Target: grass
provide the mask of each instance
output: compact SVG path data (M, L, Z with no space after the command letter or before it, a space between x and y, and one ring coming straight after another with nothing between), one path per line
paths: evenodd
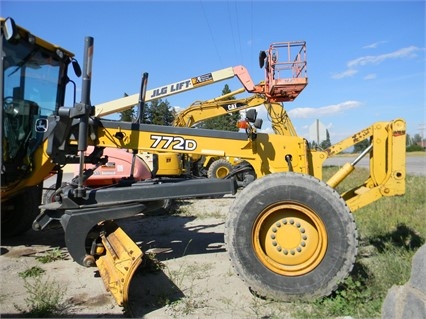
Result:
M156 258L156 254L151 252L149 252L142 255L142 264L140 268L142 273L149 273L153 272L160 271L165 268L165 267L164 263L163 263Z
M56 318L66 316L70 306L65 300L66 289L54 280L47 279L43 278L43 274L45 274L45 270L38 266L33 266L17 274L24 280L24 285L27 295L25 299L26 307L23 308L15 304L14 307L21 312L24 317L37 318ZM43 264L59 260L66 259L66 255L61 251L59 247L53 249L48 251L44 255L35 257L35 259Z
M60 284L53 280L43 280L39 275L34 278L24 278L24 287L26 290L28 295L25 299L27 305L27 309L23 309L15 305L15 308L22 313L24 317L39 318L57 318L66 315L67 310L69 307L65 300L65 295L66 291Z
M426 152L424 151L416 151L412 152L408 152L405 154L409 157L425 156L426 156Z
M42 263L48 263L53 262L57 260L65 260L68 258L67 257L66 253L62 251L59 247L54 247L56 248L46 251L46 254L39 256L36 257L36 260Z
M426 222L424 216L426 204L425 194L426 188L426 177L420 176L406 176L406 192L404 196L382 198L374 203L358 210L354 214L359 234L359 253L353 271L349 276L332 295L318 300L307 306L301 303L297 305L298 310L292 314L297 318L326 318L340 316L350 316L354 318L381 318L381 306L388 290L394 285L403 285L409 280L411 269L411 260L417 249L425 243L426 233ZM355 170L348 182L344 181L338 188L347 188L361 183L368 173L365 169ZM338 168L330 167L323 172L325 176L331 176Z
M198 284L204 277L209 276L209 272L212 268L212 264L194 263L189 264L182 264L177 271L171 270L167 268L168 277L181 289L185 296L179 300L173 302L168 305L169 308L173 317L178 318L183 315L187 316L192 314L198 310L203 308L203 312L208 311L209 291L203 286Z
M424 151L414 151L412 152L406 152L406 156L409 157L415 157L422 156L426 157L426 152ZM359 153L340 153L333 156L340 157L351 157L359 155Z
M142 266L140 271L143 273L151 273L159 271L163 271L174 285L182 293L182 297L177 298L173 295L179 294L177 290L173 289L157 294L153 303L156 307L166 307L171 318L179 318L183 316L189 315L200 309L204 311L208 304L208 292L202 285L198 285L198 282L208 276L212 268L212 264L199 263L195 262L187 263L180 263L179 267L175 269L158 260L155 254L151 253L144 254ZM188 248L193 240L189 240L182 255L184 257Z
M381 306L388 290L394 285L403 285L409 280L412 256L425 241L426 235L426 222L424 216L426 204L425 192L426 188L426 176L406 176L406 192L404 196L382 198L376 202L358 210L354 213L359 235L359 253L353 270L349 276L332 295L307 303L296 302L291 304L253 298L251 305L245 309L249 317L262 318L280 318L283 312L295 318L328 318L348 316L355 318L381 318ZM174 302L167 294L159 296L158 304L169 308L172 317L192 315L201 311L209 312L209 292L199 284L210 271L211 265L191 264L183 264L176 270L172 270L157 260L155 254L147 254L144 262L150 271L165 270L171 280L185 293L185 297ZM52 280L42 280L43 270L35 265L18 275L24 279L27 292L27 310L20 310L26 317L60 317L66 315L67 305L64 301L65 290ZM369 174L366 169L356 169L347 180L338 186L339 191L361 184ZM47 251L45 255L36 257L39 262L44 263L64 259L66 255L58 248ZM175 213L180 216L194 216L188 208L182 204ZM337 167L329 167L324 169L324 181L337 172ZM237 309L238 305L233 303L231 299L222 299L223 308ZM211 213L214 217L221 217L219 211ZM204 212L197 212L203 215L211 216ZM186 256L186 248L182 256Z
M405 196L384 197L373 203L354 212L354 217L356 221L359 235L359 252L353 270L347 279L342 282L336 291L329 296L307 303L298 302L290 303L282 303L253 297L250 305L243 310L239 309L240 304L233 302L231 298L223 298L219 301L223 308L229 311L244 311L249 317L258 318L281 318L283 313L294 318L331 318L349 316L353 318L381 318L381 307L388 291L393 285L404 285L410 277L412 256L425 241L426 235L426 222L424 216L426 204L426 199L424 195L426 190L426 176L406 176L406 192ZM207 301L208 292L196 287L198 282L198 274L209 274L209 269L198 269L199 265L184 265L173 271L166 267L167 276L185 293L185 297L177 301L171 302L166 306L176 315L193 315L199 312L204 306L207 313L211 306ZM351 175L338 186L338 191L341 192L363 183L369 174L368 170L357 168ZM212 213L198 209L196 214L186 205L180 205L174 214L181 216L192 216L201 218ZM327 166L324 170L324 181L332 176L339 168ZM217 216L215 211L212 215Z
M222 219L226 216L230 201L229 197L222 200L217 200L215 201L216 209L212 210L209 206L209 208L204 207L204 203L209 203L210 199L184 200L177 200L176 203L175 209L172 213L176 216L187 217L195 217L200 220L211 218ZM194 205L196 208L196 212L194 212Z
M18 273L19 277L23 278L24 279L32 277L36 277L41 276L44 272L45 274L45 270L38 266L34 266L22 272Z

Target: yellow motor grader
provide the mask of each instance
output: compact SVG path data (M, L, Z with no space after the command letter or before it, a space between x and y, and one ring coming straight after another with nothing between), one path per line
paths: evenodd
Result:
M282 103L276 102L270 102L269 98L264 94L257 93L244 98L234 98L237 95L247 91L244 87L239 89L215 98L204 101L196 101L187 108L179 112L176 116L173 122L173 126L191 127L195 127L200 123L208 119L241 111L246 110L246 117L237 123L237 128L244 129L248 127L248 119L257 117L257 110L252 108L263 105L266 110L275 134L290 136L296 136L296 132L292 123ZM253 169L251 164L239 158L222 158L215 156L189 156L190 162L196 162L192 166L195 174L212 178L226 178L230 176L235 176L240 186L245 186L256 177L256 173ZM263 121L257 118L256 128L260 129ZM260 83L258 87L263 86Z
M216 156L202 156L198 154L158 153L154 154L145 152L137 154L134 164L140 167L135 177L164 177L188 175L213 178L224 178L235 176L240 187L244 187L256 177L256 173L249 162L236 158L223 158ZM204 101L196 101L176 115L172 125L182 127L195 127L202 122L208 119L241 111L264 105L273 128L276 134L291 136L296 136L296 132L290 119L282 104L277 102L269 102L267 97L263 94L256 93L244 98L235 98L236 95L246 92L245 87L224 95ZM108 149L104 151L104 155L108 155L109 161L95 170L97 175L93 175L87 180L86 185L103 185L111 184L116 180L128 173L130 166L133 157L131 152L115 149ZM256 110L249 110L247 114L249 119L256 117ZM246 119L238 122L240 127L245 129L248 125ZM116 101L121 110L125 109L118 98Z
M246 68L240 65L226 68L164 85L145 92L144 102L155 100L177 94L203 86L210 85L236 76L241 83L242 88L221 96L204 101L196 101L187 108L178 113L173 122L173 126L192 127L207 119L252 108L263 104L267 111L273 129L276 134L291 136L297 135L290 119L281 102L293 101L301 92L307 84L306 59L306 45L303 41L289 42L275 43L268 52L273 58L265 65L273 65L272 69L277 73L277 78L271 79L267 76L266 83L280 83L280 94L274 93L265 82L255 85ZM244 158L246 152L242 152L237 158L228 156L224 158L217 155L183 154L160 151L155 153L149 152L142 152L133 157L131 152L114 149L106 149L103 154L112 160L97 168L96 172L86 181L86 185L95 186L111 184L129 170L122 169L131 165L141 167L133 177L141 178L150 175L154 177L172 177L192 175L196 177L224 178L235 177L239 187L244 187L257 178L270 172L257 169L260 165L254 165L253 161L259 163L259 158L255 156L249 160ZM126 110L140 104L141 95L139 93L95 105L95 116L104 117L120 111ZM252 109L247 112L246 119L238 122L239 128L246 129L250 126L248 119L252 120L254 128L260 129L262 125L262 120L257 118L257 111ZM245 92L252 92L251 96L237 99L233 96ZM266 52L262 52L259 58L261 67L265 64ZM53 193L54 188L50 187L49 194ZM280 162L277 167L281 167L281 159L275 158ZM138 111L143 112L143 104ZM270 166L277 166L271 162ZM79 173L76 167L75 172Z
M323 151L309 149L307 141L301 137L259 133L255 125L257 119L249 117L246 132L230 132L123 122L103 119L96 115L96 109L90 104L91 70L94 48L94 38L85 37L84 63L82 71L71 52L41 39L18 25L11 18L1 19L1 93L2 101L1 124L1 231L2 238L23 233L30 227L40 231L57 222L63 227L66 246L73 260L85 267L96 266L106 286L119 304L125 306L128 301L128 289L134 272L140 265L143 252L114 221L158 209L165 199L180 199L237 194L225 222L225 243L234 268L255 294L279 300L311 299L330 294L352 269L357 252L357 232L352 212L385 196L403 195L405 191L405 122L401 119L385 122L378 122ZM154 178L142 181L132 180L132 172L120 183L98 189L87 188L84 182L93 171L83 169L86 163L101 165L108 160L102 155L106 148L119 148L139 152L163 152L228 157L237 156L251 162L261 176L239 192L234 179L182 178ZM307 78L278 78L280 67L291 69L298 75L303 67L297 59L281 66L277 62L273 44L267 55L264 51L259 58L267 76L261 87L252 86L252 93L259 89L273 102L291 98L307 84ZM354 162L347 164L327 181L322 181L322 165L327 158L366 138L371 144ZM340 194L334 188L350 174L362 156L369 156L370 174L363 184ZM82 74L81 101L70 107L64 107L66 87L69 83L68 68L72 64L77 75ZM57 175L55 200L40 206L43 181L53 173ZM70 183L62 183L62 166L71 163L79 165L79 175ZM147 93L145 75L138 98L142 107ZM194 79L195 83L211 78L212 73ZM85 154L90 145L94 151Z
M295 130L281 102L293 101L307 85L306 56L306 43L301 41L276 43L272 45L268 53L272 57L268 60L266 52L261 52L259 59L260 66L267 70L266 82L255 85L246 68L240 65L218 70L151 89L146 91L144 102L166 97L235 77L241 82L243 88L215 98L204 101L196 101L187 108L178 113L173 122L173 126L192 127L207 119L255 107L263 104L267 111L273 129L276 134L296 136ZM240 187L244 187L258 176L262 176L267 172L262 172L254 167L251 162L240 158L243 154L236 159L230 158L225 159L218 156L208 156L197 154L183 154L160 152L155 154L145 152L136 157L136 161L148 167L155 176L175 176L192 174L196 176L220 178L236 176ZM102 117L131 108L140 103L140 93L135 94L96 105L95 116ZM249 110L246 119L252 119L255 129L261 129L262 119L256 119L257 115L256 110ZM245 92L253 93L251 96L234 100L234 95ZM98 178L103 169L111 173L111 166L104 165L92 179ZM245 120L239 122L240 128L246 129L249 125ZM114 156L118 151L107 150L105 154ZM126 159L122 161L124 165L130 160ZM128 157L132 154L124 154Z

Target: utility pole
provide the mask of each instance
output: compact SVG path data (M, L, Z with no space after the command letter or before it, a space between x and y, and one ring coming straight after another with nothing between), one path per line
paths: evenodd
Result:
M320 122L319 119L316 119L314 123L313 122L309 128L309 140L317 143L318 147L320 143L320 142L324 140L326 140L326 131L327 131L323 123Z
M423 124L419 124L419 130L421 133L422 141L424 138L424 133L426 130L426 124L422 123Z
M421 145L424 149L426 146L426 145L424 137L424 133L426 129L426 124L422 123L423 124L419 124L419 129L421 137Z

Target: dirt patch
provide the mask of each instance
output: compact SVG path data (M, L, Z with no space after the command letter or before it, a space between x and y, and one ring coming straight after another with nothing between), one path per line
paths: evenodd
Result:
M272 317L289 318L289 304L266 301L252 295L249 289L233 271L224 244L224 224L226 215L234 197L226 196L218 199L187 200L179 202L179 213L166 216L139 216L121 221L120 225L144 251L154 255L162 266L150 271L143 268L139 269L133 278L129 293L130 304L133 316L147 318L247 318ZM61 228L40 233L31 231L24 235L1 243L2 255L0 256L1 286L0 300L2 317L22 317L21 309L26 309L28 293L23 280L19 274L33 267L41 267L44 271L42 278L56 281L63 288L67 305L66 316L88 318L103 317L107 318L128 316L105 289L103 282L95 268L85 268L72 261L67 254ZM60 250L68 259L43 264L35 257L44 255L53 249Z

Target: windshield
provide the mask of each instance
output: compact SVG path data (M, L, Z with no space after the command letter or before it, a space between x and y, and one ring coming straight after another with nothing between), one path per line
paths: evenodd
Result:
M15 44L4 41L3 46L3 50L5 54L3 67L4 93L4 99L7 103L7 100L16 102L26 100L37 104L39 108L38 115L47 116L52 114L63 102L58 100L63 99L63 94L58 94L58 84L62 74L61 65L64 65L52 54L39 47L32 46L27 42L20 42Z
M1 68L2 104L1 120L2 124L1 136L2 152L1 163L2 177L2 184L12 183L31 171L33 163L33 155L43 141L44 135L48 128L47 117L56 113L58 108L63 105L67 78L67 68L69 57L60 59L54 46L50 46L50 50L40 46L36 45L35 41L22 37L8 41L2 36L1 48L2 62Z

